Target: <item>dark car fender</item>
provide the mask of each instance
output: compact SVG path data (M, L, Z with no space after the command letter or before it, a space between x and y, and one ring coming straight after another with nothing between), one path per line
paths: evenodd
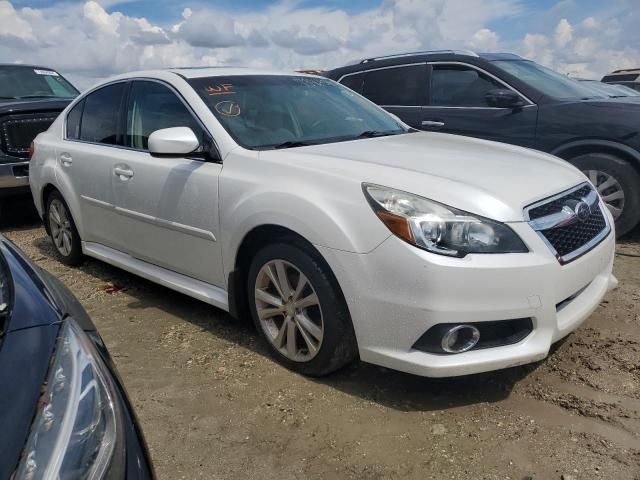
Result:
M640 152L629 145L614 141L601 139L583 139L565 143L554 148L550 153L564 159L569 160L580 155L597 152L615 155L630 161L635 167L640 168Z

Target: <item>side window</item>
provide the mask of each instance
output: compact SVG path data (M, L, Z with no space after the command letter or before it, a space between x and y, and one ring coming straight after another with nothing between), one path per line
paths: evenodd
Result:
M492 78L473 68L462 65L434 65L431 77L431 100L430 105L435 106L480 107L490 107L485 97L488 91L498 88L505 89L503 85Z
M370 71L366 73L363 88L363 95L379 105L386 106L420 106L426 103L425 95L427 82L425 65L412 65L410 66L396 67Z
M84 104L84 100L81 100L71 109L67 115L66 132L66 137L69 139L76 140L80 139L80 125Z
M160 83L147 81L135 81L132 85L130 93L127 115L127 124L125 145L129 147L144 150L148 149L148 139L151 133L160 129L176 127L190 127L203 145L204 133L201 127L192 114L174 92Z
M349 75L343 78L340 82L343 85L353 90L358 93L361 93L362 91L364 77L364 73L359 73L357 74Z
M101 143L109 145L117 145L119 142L118 127L122 95L125 88L125 83L116 83L102 88L90 94L85 98L80 130L80 139L89 142Z

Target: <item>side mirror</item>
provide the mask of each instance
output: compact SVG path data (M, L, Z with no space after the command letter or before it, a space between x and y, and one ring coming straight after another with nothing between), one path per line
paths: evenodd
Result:
M191 129L187 127L174 127L154 131L148 138L148 147L151 154L180 156L189 154L195 151L200 145L199 140Z
M500 108L515 108L523 105L521 97L515 92L509 89L492 89L486 93L485 98L489 106Z

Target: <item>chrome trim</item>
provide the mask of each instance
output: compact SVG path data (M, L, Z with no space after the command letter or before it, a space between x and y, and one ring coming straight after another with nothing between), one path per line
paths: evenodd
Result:
M215 242L218 241L212 232L206 230L176 222L158 218L153 216L137 212L117 206L113 204L82 195L81 198L94 205L105 209L114 211L121 215L153 225L183 233L196 237Z
M576 259L589 251L607 237L612 230L611 225L607 216L607 211L599 196L589 181L583 183L564 191L536 202L524 208L524 215L525 219L554 255L560 264L564 265ZM595 237L577 249L563 256L559 255L557 251L545 236L543 231L553 228L551 220L562 220L554 214L531 221L529 213L532 209L568 195L582 188L587 185L593 188L584 200L589 204L591 213L596 206L604 218L605 224L605 228ZM575 219L568 223L559 223L554 226L565 226L577 220L577 215ZM547 219L547 221L536 224L541 219ZM564 217L565 221L569 217Z
M362 70L345 74L336 81L339 83L345 78L350 76L354 76L360 74L365 74L369 72L389 69L396 68L401 68L413 66L426 65L426 62L421 62L403 64L387 66ZM426 84L425 87L426 89Z
M220 153L220 149L213 135L209 129L193 109L177 88L167 81L151 77L137 76L124 79L119 79L99 85L88 91L84 92L80 95L69 105L63 118L63 140L67 141L120 149L149 153L148 150L129 147L122 145L115 145L96 142L85 141L80 139L72 139L67 137L67 118L72 109L79 103L95 92L105 87L120 83L128 84L137 81L146 81L158 83L166 87L176 95L197 123L210 137L217 152ZM124 110L128 110L128 97L129 93L125 92L127 97L127 101L125 106L118 109L120 114ZM189 154L183 157L194 160L207 161L196 158L189 157ZM124 128L126 131L126 124Z
M570 225L580 220L579 219L577 212L565 205L560 212L555 213L529 221L529 223L534 230L539 231ZM593 213L598 204L599 199L597 193L593 190L582 200L588 205L590 213ZM529 210L536 207L528 207Z
M458 50L448 49L443 50L419 51L394 54L376 57L372 57L363 59L354 64L362 64L367 63L372 61L376 61L386 59L401 58L409 56L419 55L448 54L461 55L465 55L474 57L479 58L479 55L475 52L470 50L462 49Z
M465 62L451 61L427 61L427 65L459 65L471 68L481 72L495 80L504 86L508 89L516 93L529 103L521 107L537 105L525 95L498 77L480 67ZM477 108L501 108L499 107L474 107ZM433 105L428 105L435 108L439 106ZM473 107L458 107L461 108L475 108Z
M212 232L176 222L158 218L153 216L137 212L127 209L121 207L115 206L115 210L118 214L132 218L153 225L183 233L196 237L216 242L216 238Z

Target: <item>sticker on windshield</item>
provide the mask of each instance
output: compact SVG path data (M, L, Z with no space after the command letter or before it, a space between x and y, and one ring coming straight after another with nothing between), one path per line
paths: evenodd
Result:
M206 87L206 92L207 90L208 95L220 95L235 94L234 85L230 84L218 84L220 85L210 86Z
M59 75L57 72L49 70L44 70L34 69L34 72L39 75L43 75L59 77Z
M228 116L232 117L239 116L241 112L241 108L239 104L231 101L223 101L216 104L215 108L217 112L224 116Z

